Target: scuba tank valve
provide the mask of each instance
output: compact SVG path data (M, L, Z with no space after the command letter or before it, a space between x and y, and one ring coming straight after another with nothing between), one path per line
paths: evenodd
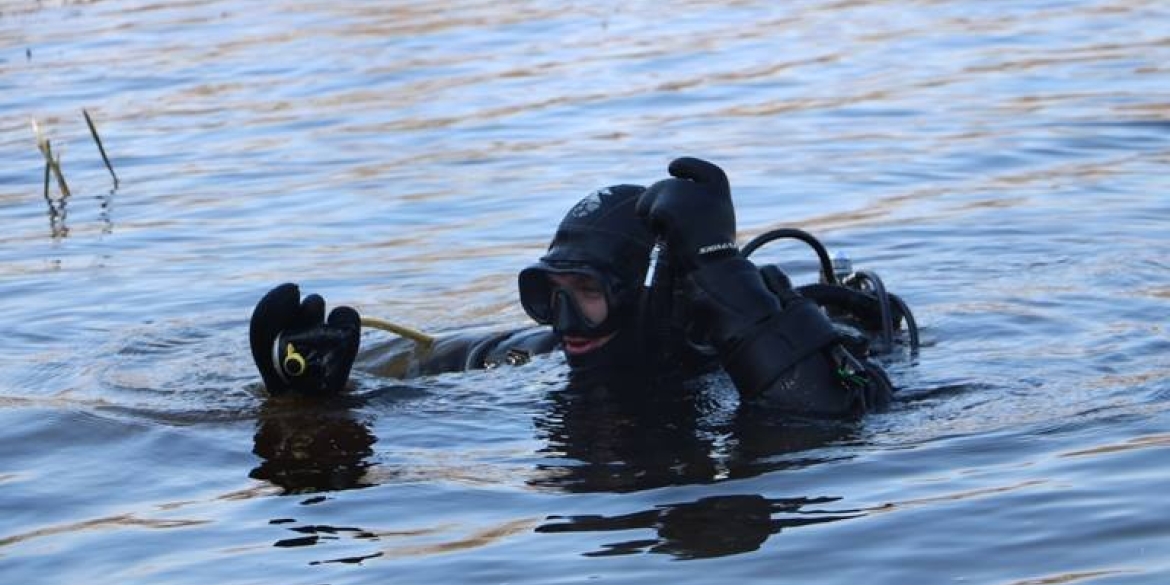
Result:
M839 250L834 255L831 261L833 273L838 282L844 282L848 276L853 273L853 265L852 261L844 251Z

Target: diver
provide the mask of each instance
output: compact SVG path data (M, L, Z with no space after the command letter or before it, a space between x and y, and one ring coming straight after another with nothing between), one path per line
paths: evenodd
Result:
M893 392L889 379L873 357L896 346L895 332L904 325L912 350L917 348L917 331L908 307L870 271L837 275L821 243L799 229L774 230L740 248L736 243L736 221L728 180L722 168L701 159L685 157L670 162L669 177L648 187L622 183L593 192L572 207L562 220L544 256L517 275L521 307L539 326L485 334L462 334L436 339L392 326L392 330L414 339L362 352L362 371L402 378L523 363L535 355L562 350L568 363L570 386L621 385L628 394L665 386L722 368L738 390L742 402L797 415L846 419L887 406ZM269 394L336 394L344 389L359 353L362 324L380 327L386 323L362 318L352 307L336 307L326 317L324 299L315 293L302 299L297 285L288 282L271 290L258 302L249 325L252 356ZM782 237L801 239L814 248L821 261L821 282L796 288L776 265L757 267L748 256L762 245Z

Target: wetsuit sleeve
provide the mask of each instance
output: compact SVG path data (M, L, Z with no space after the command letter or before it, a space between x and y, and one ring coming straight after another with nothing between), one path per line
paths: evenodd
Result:
M742 257L736 256L701 266L691 273L689 279L693 308L701 325L705 327L725 369L745 401L762 404L789 413L838 418L856 416L875 406L878 398L868 382L869 373L864 363L850 355L842 345L834 325L815 303L791 291L774 292L768 288L755 265Z
M545 328L525 328L500 332L466 333L440 337L431 347L423 347L406 340L396 339L373 347L359 356L359 366L363 371L380 376L398 378L408 378L485 368L503 364L517 365L526 362L530 357L551 351L557 347L555 336Z

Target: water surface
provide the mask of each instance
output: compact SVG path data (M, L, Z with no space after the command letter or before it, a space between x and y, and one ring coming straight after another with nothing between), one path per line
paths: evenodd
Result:
M1170 438L1170 306L1170 82L1170 9L1134 0L842 2L454 2L428 3L190 0L6 1L0 4L0 315L0 576L12 583L646 582L1161 583L1170 578L1170 542L1161 500ZM724 379L709 380L687 402L640 409L566 396L563 359L551 355L520 367L400 382L358 374L358 393L323 405L266 402L248 355L245 331L252 306L269 287L291 279L337 303L433 332L523 325L514 274L540 254L561 214L588 191L612 183L657 181L672 157L710 157L731 175L742 241L773 226L802 226L880 276L915 309L926 346L917 358L894 357L887 365L901 392L892 410L850 425L796 426L744 415ZM58 153L72 194L45 193L33 118ZM759 253L803 282L813 278L812 255L800 245L777 244ZM91 113L119 179L115 187L84 122Z

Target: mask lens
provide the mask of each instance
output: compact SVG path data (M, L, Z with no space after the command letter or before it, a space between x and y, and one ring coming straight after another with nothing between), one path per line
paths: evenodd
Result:
M529 316L539 324L552 325L563 334L570 330L575 334L594 336L606 333L604 328L608 323L612 306L613 293L600 273L586 267L569 270L557 270L541 264L522 270L518 278L521 305Z
M545 325L551 324L553 319L553 289L547 277L547 272L537 267L524 269L519 276L519 290L521 304L527 314L536 322Z
M604 286L595 278L588 275L573 273L564 274L549 274L548 279L553 290L553 308L558 316L564 314L560 303L571 303L573 311L587 329L594 329L603 324L608 316L608 299Z

